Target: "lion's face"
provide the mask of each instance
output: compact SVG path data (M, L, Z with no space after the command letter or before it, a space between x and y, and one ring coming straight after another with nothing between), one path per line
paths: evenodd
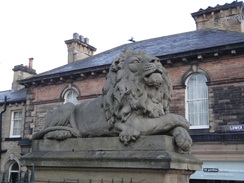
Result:
M163 82L163 75L162 77L163 71L163 67L158 58L152 56L148 56L142 63L143 69L143 77L145 81L146 84L150 86L158 86L162 84Z
M171 83L166 70L162 65L159 60L159 59L153 56L149 55L142 51L137 52L131 49L127 49L118 56L113 62L110 68L103 90L103 106L106 116L106 118L112 128L115 121L126 122L132 113L140 114L146 116L154 118L163 115L169 111L169 103L171 99L171 94L172 90Z
M125 64L125 68L127 65L129 69L135 76L136 77L141 77L147 85L152 86L158 86L163 83L163 75L162 77L163 71L163 67L158 58L154 57L155 56L146 55L140 56L142 55L134 55L132 56L126 60Z

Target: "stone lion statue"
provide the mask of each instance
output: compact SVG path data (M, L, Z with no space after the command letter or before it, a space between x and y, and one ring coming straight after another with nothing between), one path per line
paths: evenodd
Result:
M169 106L171 101L172 91L172 87L170 79L166 70L162 65L157 57L147 55L144 51L137 52L128 48L118 56L112 63L103 88L101 96L94 100L75 105L71 103L67 103L62 105L52 112L46 119L46 123L43 130L33 135L33 139L39 139L44 138L62 140L71 137L117 136L119 136L120 141L126 145L132 141L136 141L140 135L167 134L173 136L178 147L183 151L189 151L192 141L187 130L189 129L189 122L183 117L169 112Z

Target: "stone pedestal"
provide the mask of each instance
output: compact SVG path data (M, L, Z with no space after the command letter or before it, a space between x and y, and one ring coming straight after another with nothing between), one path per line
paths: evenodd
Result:
M195 170L201 170L201 162L190 154L182 153L178 153L178 150L174 144L172 137L163 135L159 135L155 136L149 136L141 137L135 142L125 146L120 142L118 137L84 138L75 138L62 141L50 140L39 140L33 141L32 148L33 152L26 155L21 158L22 164L30 168L33 162L35 166L35 178L36 182L44 181L48 181L48 180L57 182L70 181L89 182L91 179L93 183L100 183L102 179L105 182L121 182L122 178L124 183L128 182L149 183L185 183L189 182L189 176L195 172Z

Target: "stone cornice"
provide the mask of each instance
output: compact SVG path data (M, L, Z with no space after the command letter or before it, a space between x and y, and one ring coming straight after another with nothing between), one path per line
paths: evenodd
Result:
M218 85L224 84L237 83L244 82L244 78L234 78L232 79L218 80L207 82L208 87L209 86Z
M94 51L98 50L96 48L92 46L77 39L69 39L71 40L66 40L65 43L66 44L76 43L83 46L88 48L93 51Z
M223 10L233 8L240 6L243 6L243 2L242 1L238 2L237 1L233 1L233 2L229 4L227 3L223 5L218 5L214 7L209 7L206 9L201 9L197 12L195 12L191 14L193 18L194 17L198 16L200 15L209 13L213 12L217 12Z
M28 68L27 66L19 65L15 65L17 66L13 66L15 67L11 70L16 71L21 71L26 72L32 74L34 74L35 76L36 72L34 69Z
M236 57L243 56L244 54L244 49L243 44L235 44L231 45L228 45L211 48L206 49L196 50L193 51L180 53L172 55L167 55L159 57L163 65L167 67L172 67L185 64L192 64L200 62L205 62L221 60L223 59Z

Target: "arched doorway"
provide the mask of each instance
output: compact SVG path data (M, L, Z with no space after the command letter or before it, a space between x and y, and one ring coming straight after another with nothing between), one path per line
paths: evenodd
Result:
M18 182L19 178L19 166L17 162L15 161L11 163L9 167L9 169L8 182L13 183L14 183Z

